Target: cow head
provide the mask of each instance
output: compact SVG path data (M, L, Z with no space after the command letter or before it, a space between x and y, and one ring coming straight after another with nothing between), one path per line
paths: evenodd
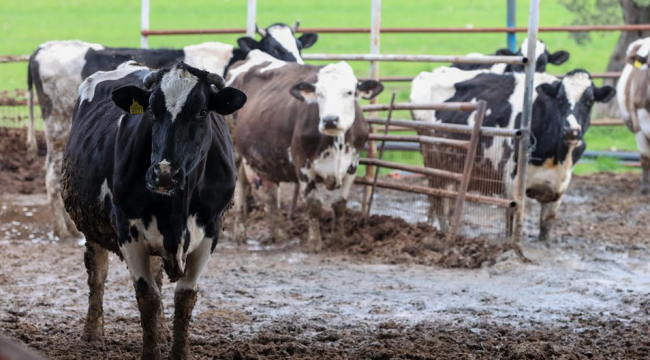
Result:
M296 40L295 35L300 22L296 22L295 26L291 27L282 23L273 24L265 29L261 29L256 26L256 31L263 37L259 42L249 37L238 38L237 42L240 49L247 53L252 50L257 49L262 51L280 60L302 64L304 63L301 56L301 50L310 47L317 41L318 37L316 33L305 33Z
M541 73L545 72L547 64L550 63L556 65L561 65L569 59L569 53L562 50L552 53L549 52L544 42L540 40L537 40L534 59L535 61L535 71ZM497 50L496 55L518 55L526 57L533 61L533 57L527 55L528 47L528 39L526 38L521 45L520 49L516 54L506 49ZM524 65L512 65L511 70L514 72L524 72Z
M590 123L590 113L595 102L606 102L615 96L616 92L614 88L610 86L596 87L593 83L590 74L584 70L579 69L570 72L560 81L556 81L551 84L542 84L537 87L537 91L540 96L538 99L545 103L544 106L558 116L562 124L562 135L567 146L577 146L581 144L584 135Z
M301 82L293 86L290 92L296 98L310 104L314 103L318 104L320 121L318 130L325 135L336 136L343 134L353 125L356 115L356 105L359 97L366 99L372 99L383 91L383 86L379 81L369 80L359 83L353 72L352 68L345 62L327 65L319 70L316 83Z
M225 86L223 78L219 75L196 69L181 62L172 67L149 73L143 80L146 90L135 86L128 86L117 89L112 94L112 99L116 105L131 114L142 114L142 118L151 124L152 144L151 165L146 174L147 187L154 192L165 195L170 195L177 190L184 190L186 175L194 170L207 154L212 141L210 127L214 113L225 115L240 109L246 101L246 96L239 90Z

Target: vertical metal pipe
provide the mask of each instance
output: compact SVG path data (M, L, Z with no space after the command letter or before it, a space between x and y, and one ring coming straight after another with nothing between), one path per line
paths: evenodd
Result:
M256 30L256 14L257 6L256 8L257 0L248 0L247 17L246 31L246 35L252 38L256 37L255 36Z
M516 187L517 193L518 203L515 232L511 240L513 246L518 246L523 237L523 224L525 212L526 192L526 175L528 163L528 152L530 144L530 127L532 115L532 96L534 89L534 81L535 61L529 59L525 66L525 87L521 126L520 128L524 134L520 142L517 173L518 175ZM539 14L539 8L540 0L530 0L530 8L528 30L528 45L527 54L535 54L535 50L538 36Z
M516 0L507 0L507 27L512 28L516 27ZM513 52L517 52L516 32L509 32L507 35L507 46L509 50Z
M380 54L380 38L381 16L381 0L372 0L370 37L370 54ZM379 61L370 61L370 78L379 81ZM366 212L368 208L372 189L366 185L364 193L364 199L362 207L362 212ZM372 158L376 158L376 143L371 141L368 145L369 147L367 157ZM375 169L370 166L366 166L366 176L373 177ZM371 104L376 104L379 99L375 98L371 100ZM372 117L377 117L377 112L373 112L369 115ZM371 132L374 132L374 128L371 124L370 128Z
M150 8L150 0L141 0L141 31L149 30ZM148 35L141 35L141 48L146 49L149 47L148 40Z
M373 198L378 177L380 170L380 166L376 166L375 172L367 207L366 218L370 216L371 206L372 206ZM387 118L384 129L384 135L388 135L388 131L389 129L392 116L394 103L395 103L396 93L393 93L391 97L390 107L389 108ZM378 156L379 161L381 161L383 157L385 146L386 141L382 140Z

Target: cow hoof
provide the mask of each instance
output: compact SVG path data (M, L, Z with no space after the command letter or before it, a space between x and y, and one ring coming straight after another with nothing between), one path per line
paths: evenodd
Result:
M160 360L161 358L161 352L159 346L154 346L156 347L143 347L141 356L141 360Z
M541 229L543 230L540 230L540 235L539 233L538 240L544 242L545 242L549 241L550 237L550 231Z
M99 332L95 332L85 331L84 332L81 338L82 340L83 341L94 346L103 345L104 341L103 340L103 336L104 335Z

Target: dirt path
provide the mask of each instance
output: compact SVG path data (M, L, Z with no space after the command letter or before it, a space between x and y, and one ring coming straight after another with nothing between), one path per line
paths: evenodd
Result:
M332 248L320 255L305 255L296 236L284 243L266 247L255 240L248 241L248 251L237 250L228 238L219 244L204 277L190 340L196 359L587 359L644 359L650 352L650 267L648 198L637 195L638 176L605 174L576 178L561 210L554 241L544 245L534 241L538 206L529 206L528 234L524 251L536 264L522 265L509 252L486 260L476 269L450 269L436 258L446 255L426 245L414 252L404 241L407 236L424 242L416 227L397 232L380 226L358 230L372 235L359 243L387 250L376 254L359 251L360 247ZM112 255L105 297L106 339L104 346L92 347L79 341L85 316L87 291L82 242L61 242L50 237L44 195L4 195L0 197L0 333L15 338L55 359L137 359L140 343L139 319L129 275L125 265ZM171 320L173 284L165 284L164 294L167 318ZM264 231L262 215L250 225L262 238ZM376 238L391 234L383 245ZM288 232L301 228L299 220Z

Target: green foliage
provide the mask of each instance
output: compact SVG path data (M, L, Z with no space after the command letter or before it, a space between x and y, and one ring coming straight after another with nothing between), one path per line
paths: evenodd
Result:
M618 0L559 0L567 9L575 15L571 25L590 25L594 24L603 25L613 25L622 23L621 9ZM591 33L587 32L575 32L569 34L578 44L582 45L592 42ZM639 0L642 1L650 1L650 0Z

